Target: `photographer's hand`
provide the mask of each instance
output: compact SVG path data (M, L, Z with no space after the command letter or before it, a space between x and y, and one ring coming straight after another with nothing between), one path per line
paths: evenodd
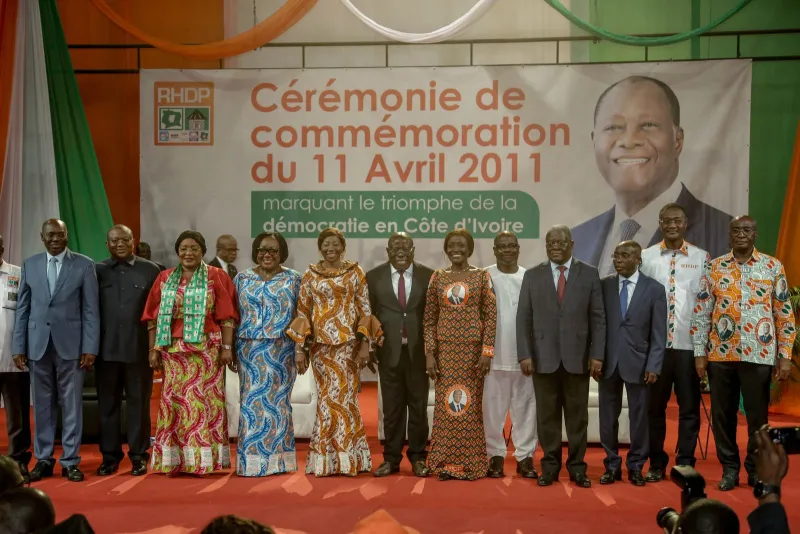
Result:
M781 482L786 475L788 470L788 459L783 445L774 443L770 438L768 432L768 426L765 425L756 433L755 438L757 450L756 459L756 473L760 481L769 485L780 486ZM779 501L779 497L774 494L769 494L761 500L769 503L768 499Z

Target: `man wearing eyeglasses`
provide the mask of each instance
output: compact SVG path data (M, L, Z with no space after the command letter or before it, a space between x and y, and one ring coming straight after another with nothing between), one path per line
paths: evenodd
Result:
M700 379L696 374L690 327L693 310L704 270L708 268L711 259L708 252L689 243L684 238L689 222L684 208L675 202L663 206L659 215L659 225L663 240L643 251L641 272L659 282L665 287L668 306L666 347L661 374L650 388L649 423L650 447L650 463L646 482L657 482L664 479L670 456L664 450L666 431L666 409L674 388L679 407L678 448L675 460L676 465L696 466L695 452L700 426ZM720 327L728 320L723 317Z
M123 456L121 437L121 410L124 391L126 407L126 434L133 477L146 474L151 430L150 408L153 380L153 371L149 364L147 324L141 320L149 292L160 272L159 267L152 262L134 255L134 239L130 229L122 225L115 225L107 233L107 244L111 257L95 265L100 291L100 313L102 326L99 357L96 362L96 379L100 417L100 447L102 462L97 471L98 476L108 476L117 471Z
M207 264L224 270L228 274L231 279L234 279L238 271L234 263L238 255L238 244L235 238L231 235L226 234L219 237L216 243L216 257Z
M732 219L728 229L732 252L713 260L701 281L691 327L697 375L703 377L707 368L711 387L712 423L718 457L724 471L718 487L725 492L739 485L740 457L736 439L736 433L740 394L743 399L749 438L744 464L750 487L756 484L756 432L767 423L771 378L780 381L788 379L792 368L792 346L797 333L783 265L777 259L757 251L754 245L758 234L756 221L747 215ZM725 319L735 326L731 329L721 329L720 324ZM776 335L758 336L767 328Z
M430 268L414 261L414 242L410 235L400 231L389 238L386 250L389 261L369 271L366 275L372 312L382 324L385 336L383 345L377 349L378 368L382 402L385 441L384 450L384 461L374 472L375 477L384 477L398 472L402 460L403 444L407 436L408 442L407 454L415 476L427 477L429 473L426 463L427 453L426 449L429 432L427 409L430 384L427 376L422 324L426 302L427 290L433 272Z
M517 355L517 345L516 316L525 269L518 264L520 252L517 236L510 231L498 233L494 240L494 253L497 263L487 268L492 278L497 304L497 328L494 357L491 366L491 372L486 376L483 401L484 424L488 455L490 459L487 475L492 478L502 478L504 474L503 468L507 447L503 432L507 417L510 411L512 425L511 434L515 448L514 456L517 462L517 473L526 478L535 479L539 477L532 460L538 443L536 420L536 405L533 381L521 373Z

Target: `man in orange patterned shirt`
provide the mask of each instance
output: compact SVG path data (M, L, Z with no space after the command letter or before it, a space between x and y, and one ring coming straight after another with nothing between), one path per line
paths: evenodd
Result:
M756 485L754 434L768 421L771 376L780 381L788 378L791 367L791 350L795 335L795 323L783 266L777 259L757 251L754 246L757 235L756 221L747 215L731 220L729 234L732 252L713 260L701 281L691 328L697 373L702 377L708 368L711 389L712 423L718 457L724 470L718 489L724 491L731 490L739 484L740 458L736 440L737 416L740 394L743 399L749 438L745 463L749 485Z

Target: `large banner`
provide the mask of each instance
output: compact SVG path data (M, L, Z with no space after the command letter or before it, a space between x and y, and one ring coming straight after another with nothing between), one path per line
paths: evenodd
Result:
M563 223L573 229L574 256L608 270L614 244L631 237L645 247L658 241L658 211L665 204L678 201L689 215L688 239L717 256L727 248L727 223L731 214L747 213L748 186L751 62L729 61L563 66L299 70L148 70L141 72L141 238L151 244L155 259L175 266L174 241L181 230L196 229L206 235L211 260L217 235L232 234L239 240L239 268L250 266L251 239L263 231L278 231L288 239L291 253L286 265L301 271L319 259L315 237L329 225L341 229L347 238L346 257L369 268L385 260L386 239L394 232L405 231L415 238L417 260L438 268L446 265L442 239L453 228L467 228L477 240L472 263L481 267L494 263L492 239L499 231L513 231L521 241L521 264L527 267L545 259L544 236L550 226Z

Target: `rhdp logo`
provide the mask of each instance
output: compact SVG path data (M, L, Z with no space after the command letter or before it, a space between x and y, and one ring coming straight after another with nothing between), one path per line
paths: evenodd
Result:
M156 82L154 86L155 134L155 144L177 146L213 146L214 96L214 86L212 82Z

